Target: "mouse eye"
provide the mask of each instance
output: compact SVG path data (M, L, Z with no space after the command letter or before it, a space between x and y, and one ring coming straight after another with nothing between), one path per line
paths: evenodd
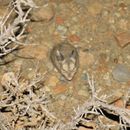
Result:
M63 57L62 53L59 53L61 52L57 50L56 56L57 60L62 61L64 60L64 55Z

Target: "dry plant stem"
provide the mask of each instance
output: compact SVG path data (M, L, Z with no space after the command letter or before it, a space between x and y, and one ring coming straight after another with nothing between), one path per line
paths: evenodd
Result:
M120 126L122 130L124 130L128 127L130 127L130 110L129 110L125 108L121 108L111 105L107 104L107 103L102 101L102 99L98 98L97 99L97 95L94 84L93 78L93 76L91 80L88 74L88 81L92 94L92 98L84 104L84 105L77 109L75 119L76 119L75 123L76 122L80 120L76 120L81 118L83 114L91 114L89 113L96 115L101 115L106 117L107 118L103 113L102 110L105 110L109 113L113 113L111 114L115 115L119 116L120 122L119 121L119 126ZM108 127L107 124L106 127ZM109 126L110 128L110 125Z
M17 122L20 122L22 117L22 124L24 125L21 126L23 129L27 127L28 125L29 124L38 128L42 125L46 126L47 125L47 121L45 121L49 119L52 120L56 120L55 116L53 116L53 114L48 111L47 104L49 103L48 98L46 94L43 86L38 86L40 85L39 83L43 77L42 78L37 76L33 79L30 80L30 82L26 82L21 81L17 76L16 78L12 72L8 72L8 74L7 72L3 78L2 83L2 84L4 88L3 93L1 93L1 97L0 108L1 111L4 107L8 110L13 114L12 119L12 120L8 122L9 125L7 125L12 127L13 128L7 128L6 124L8 123L3 124L4 126L0 126L1 129L7 130L14 130L17 124ZM3 113L4 112L0 112L0 114L3 114L3 116L6 111ZM36 91L40 92L38 95L37 92L34 91L36 88ZM34 125L33 121L34 119L36 123ZM2 124L2 122L0 119L0 124ZM11 77L7 79L6 77ZM14 97L15 97L15 99L11 98ZM24 118L25 120L25 121L23 120ZM28 115L29 117L26 116ZM28 120L29 118L29 122ZM4 128L5 126L5 129Z
M75 114L75 115L76 116L72 117L72 121L68 123L64 124L60 122L55 125L53 129L60 130L64 129L65 130L73 130L78 129L77 124L79 124L80 121L89 122L94 122L96 124L96 128L99 129L108 130L113 127L117 127L117 125L105 124L100 120L99 116L105 116L103 117L108 118L103 112L102 110L104 110L111 114L112 114L119 117L119 121L118 126L119 128L120 126L121 130L127 130L127 127L130 127L130 110L129 110L125 108L120 108L113 105L107 104L107 102L97 97L97 93L96 91L93 76L90 80L89 74L88 76L88 80L89 86L91 90L92 94L91 98L82 105L82 106L75 109L74 108ZM96 121L92 119L84 119L83 115L91 115L95 115L95 119L97 117ZM105 96L104 96L104 97L108 98ZM126 100L128 100L127 98Z
M9 13L4 16L3 17L1 21L0 22L0 57L4 56L8 54L14 50L20 45L24 45L25 44L20 42L20 40L23 38L26 26L29 20L27 17L28 17L28 15L32 9L32 8L36 8L36 6L32 0L12 0L10 3L12 4L12 8L9 12L9 10L8 8ZM14 11L17 15L17 16L12 23L10 23L6 24ZM24 6L28 6L28 8L26 12L22 10L22 4L24 4ZM17 35L16 32L19 31L19 32ZM9 9L10 7L11 8L10 6L9 4ZM21 26L21 27L19 26L20 24Z
M129 116L130 118L130 110L123 108L116 107L112 105L110 105L105 102L103 102L96 97L96 92L94 87L94 81L91 82L90 78L88 78L90 87L91 88L93 89L92 96L92 98L85 102L82 106L75 109L75 116L73 116L71 122L64 124L60 121L57 121L57 123L52 127L46 127L47 119L46 117L43 121L42 119L45 115L49 118L53 120L57 120L53 114L49 112L46 106L46 105L49 101L47 100L44 90L42 95L36 95L36 93L32 91L32 88L39 88L38 83L41 79L41 77L39 77L35 76L35 79L32 79L30 83L26 83L24 84L25 86L19 82L19 78L11 76L14 78L9 81L11 82L4 82L7 90L4 91L2 96L3 96L0 103L0 108L6 107L10 110L16 109L16 105L18 110L19 111L12 111L16 118L17 117L16 120L18 120L17 118L24 117L25 117L26 113L27 113L33 117L33 116L41 114L37 110L37 106L39 106L41 110L41 111L45 113L41 115L39 119L34 119L37 121L41 120L41 121L37 127L37 129L42 130L42 129L47 130L69 130L78 129L77 124L82 121L87 122L94 122L97 126L97 128L101 128L105 130L115 126L114 125L106 124L105 124L100 120L99 116L103 116L107 119L109 117L105 116L102 110L104 110L114 115L119 116L120 121L118 126L123 130L127 130L127 127L130 126L130 121ZM83 115L91 115L96 115L94 116L98 118L96 120L90 119L84 119ZM14 129L16 124L13 122L10 124L10 122L8 122L3 126L1 126L2 129L6 129L8 127L5 125L12 126ZM12 96L16 95L16 99L12 102ZM25 91L29 92L27 96L22 93ZM23 129L26 128L26 123L24 126L23 124ZM33 128L31 129L29 130L33 130ZM11 125L11 124L13 124L15 125ZM22 89L19 88L24 88Z

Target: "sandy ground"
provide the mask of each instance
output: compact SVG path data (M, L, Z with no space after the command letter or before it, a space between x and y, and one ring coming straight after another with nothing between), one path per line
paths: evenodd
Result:
M130 0L62 0L34 0L39 7L40 8L32 10L30 17L31 19L26 29L27 35L23 42L27 44L23 48L13 52L3 58L7 61L14 60L6 65L0 65L0 78L2 79L3 75L8 72L12 72L16 73L20 71L22 78L26 80L32 79L36 72L42 74L46 73L43 79L44 88L47 93L49 93L51 102L48 106L49 111L53 112L55 117L66 123L71 121L71 118L74 114L73 108L80 106L86 101L90 98L91 92L89 87L87 74L93 75L95 82L95 87L98 92L98 97L101 98L105 95L106 96L105 100L109 103L119 107L124 107L124 99L128 92L130 84L130 15ZM53 47L60 43L62 44L65 40L66 41L73 45L77 49L79 56L79 61L80 61L78 70L73 79L70 81L65 80L63 76L56 70L52 63L50 59L50 52ZM2 5L4 6L0 6L0 14L2 17L2 10L4 11L7 5ZM128 102L125 106L129 108ZM87 130L87 128L85 129L81 128L81 130Z

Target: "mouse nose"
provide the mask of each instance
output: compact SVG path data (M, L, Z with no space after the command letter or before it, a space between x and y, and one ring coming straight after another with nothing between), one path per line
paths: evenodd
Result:
M73 71L75 67L75 64L72 62L68 62L70 63L64 63L63 65L63 69L67 72Z
M73 76L74 78L74 73L70 72L66 72L68 73L64 73L65 78L68 80L72 80Z

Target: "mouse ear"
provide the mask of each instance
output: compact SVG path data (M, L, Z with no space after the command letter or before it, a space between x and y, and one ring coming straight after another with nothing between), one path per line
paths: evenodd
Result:
M78 55L77 50L74 49L74 51L73 49L70 55L70 57L76 57Z
M56 56L57 60L62 61L64 60L64 57L61 52L57 50L56 52Z
M70 56L71 57L75 56L75 50L72 50Z

